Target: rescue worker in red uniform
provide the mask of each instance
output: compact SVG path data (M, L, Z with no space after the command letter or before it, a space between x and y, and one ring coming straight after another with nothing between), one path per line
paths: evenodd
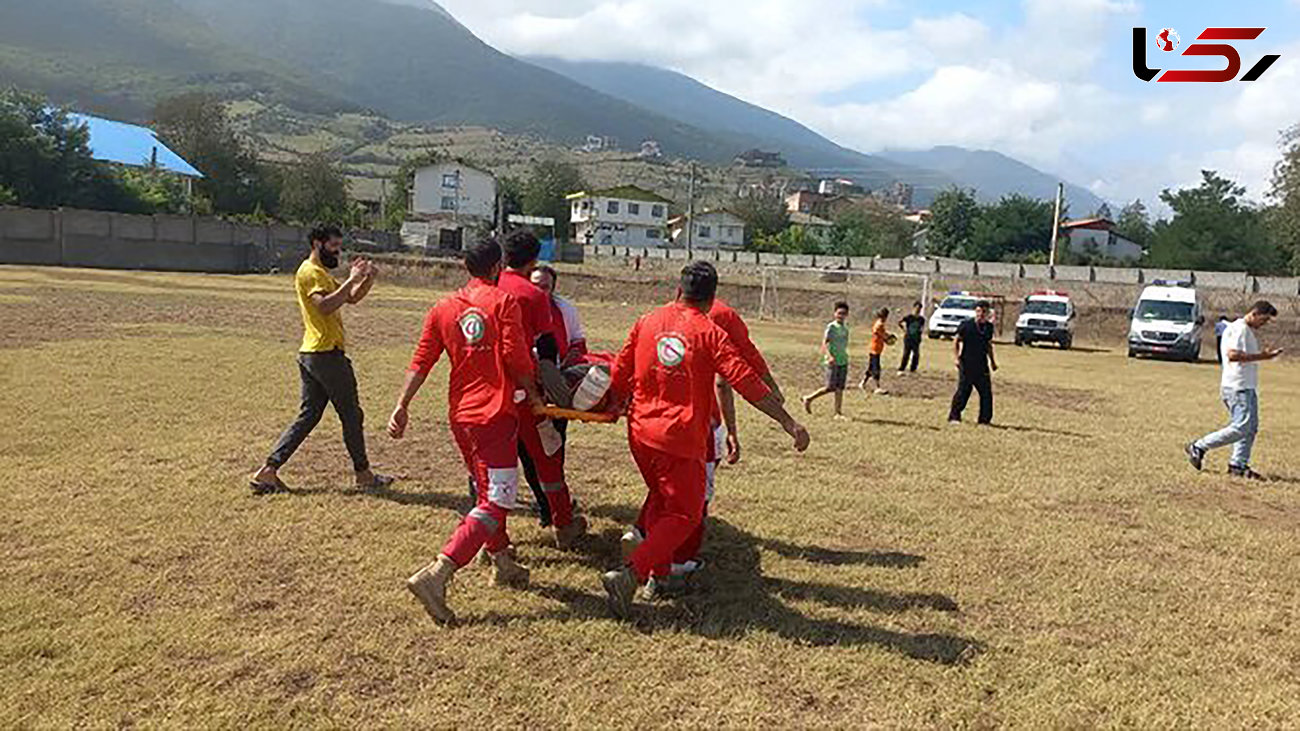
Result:
M526 341L522 310L516 300L496 286L502 259L501 249L494 239L473 243L465 252L465 266L472 278L463 288L436 304L429 313L387 429L393 439L403 439L409 424L409 405L444 352L450 363L448 403L450 427L477 491L477 504L460 523L436 560L407 579L407 586L437 622L454 625L456 619L446 600L448 581L484 547L494 566L493 579L498 585L527 586L530 571L515 561L506 526L508 512L515 507L518 487L517 440L519 413L541 401L535 383L534 362ZM515 404L515 394L522 390L525 395L522 405Z
M528 231L519 231L509 236L503 247L505 269L497 283L500 289L518 300L524 316L525 340L534 351L540 368L562 387L563 379L558 370L559 352L549 296L530 281L530 275L537 266L541 243ZM525 456L535 470L543 492L537 499L549 507L549 519L555 530L555 544L562 549L570 548L586 531L587 523L583 516L573 514L573 504L564 471L563 438L548 419L534 415L530 407L526 405L521 408L519 416L519 453ZM540 429L553 431L554 450L548 454Z
M708 444L718 375L722 376L740 395L782 426L791 437L797 451L802 452L810 445L808 431L789 414L760 376L745 361L726 333L707 317L716 297L718 278L715 268L706 262L693 262L682 270L677 300L640 318L615 362L611 391L619 402L631 401L628 410L629 444L649 491L645 511L646 536L626 560L624 567L601 576L611 610L617 617L629 617L635 591L655 573L667 571L676 551L696 531L703 515L707 478Z
M704 537L710 506L714 495L717 469L724 459L730 464L736 464L740 461L741 449L735 409L734 391L723 377L716 380L716 398L712 415L712 426L708 444L706 501L704 515L696 532L675 553L669 577L655 575L652 585L655 590L666 589L672 585L664 580L682 578L704 567L699 555ZM784 404L783 394L764 357L750 337L748 327L736 310L723 300L716 298L708 317L726 332L741 356L771 390L779 402ZM622 539L622 552L626 558L645 537L644 507L637 523Z

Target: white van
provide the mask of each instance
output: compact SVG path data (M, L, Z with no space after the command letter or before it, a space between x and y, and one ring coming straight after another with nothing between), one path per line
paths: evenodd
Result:
M1026 297L1016 326L1015 345L1020 346L1042 341L1057 343L1062 350L1072 348L1075 320L1075 308L1067 293L1054 291L1037 291Z
M1159 280L1144 289L1132 314L1128 354L1131 359L1141 354L1156 355L1194 361L1199 360L1202 344L1202 327L1205 322L1197 291L1190 282L1171 282Z

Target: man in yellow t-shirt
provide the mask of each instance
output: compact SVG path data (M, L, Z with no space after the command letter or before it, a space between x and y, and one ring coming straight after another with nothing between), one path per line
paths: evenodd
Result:
M364 433L364 414L360 406L355 373L344 349L345 341L341 310L344 305L360 303L370 291L377 272L372 262L362 259L353 260L346 281L339 283L329 271L338 267L343 238L338 227L327 226L314 229L310 234L311 254L300 266L295 276L295 289L304 327L304 333L298 357L299 372L302 384L300 414L282 435L263 467L250 477L250 487L257 495L286 490L277 472L292 456L322 418L327 405L332 403L342 423L345 443L352 459L358 489L380 489L392 483L392 478L375 474L368 461Z

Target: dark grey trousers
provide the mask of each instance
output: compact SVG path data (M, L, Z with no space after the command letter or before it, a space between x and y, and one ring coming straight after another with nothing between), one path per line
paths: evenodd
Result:
M301 408L296 419L281 436L266 464L278 468L286 464L307 437L319 423L327 405L332 403L342 423L344 439L355 470L359 472L369 468L364 435L364 414L359 402L357 383L351 362L341 350L321 353L299 353L298 360L301 383Z

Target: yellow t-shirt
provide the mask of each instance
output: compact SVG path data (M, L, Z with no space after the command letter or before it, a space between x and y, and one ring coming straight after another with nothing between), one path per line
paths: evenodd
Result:
M321 313L310 297L315 294L327 295L337 290L340 284L325 268L308 259L300 265L295 276L295 287L304 326L304 333L300 351L307 354L344 349L344 332L340 309L328 315Z

